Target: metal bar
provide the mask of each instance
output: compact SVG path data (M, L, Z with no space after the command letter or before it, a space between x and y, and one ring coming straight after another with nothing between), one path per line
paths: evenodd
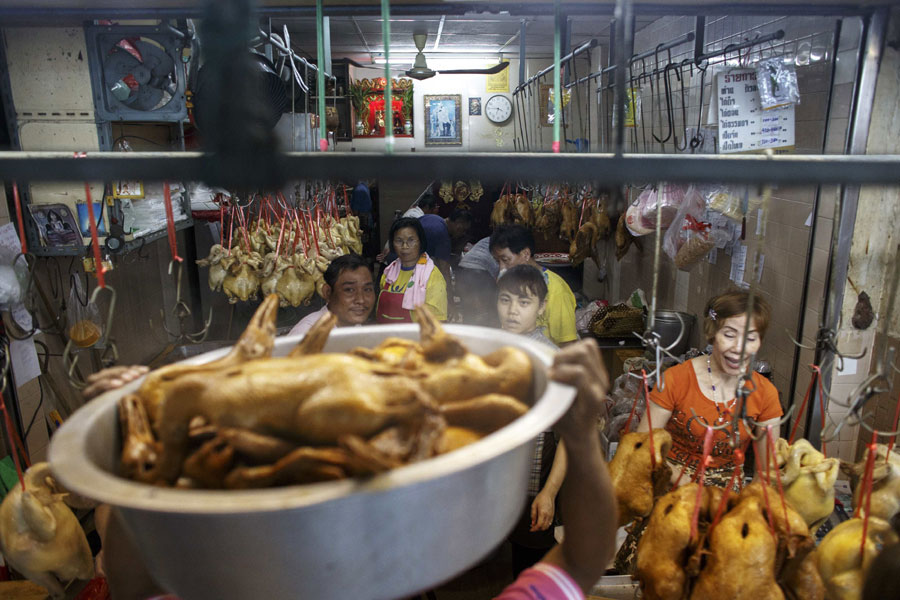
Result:
M420 153L392 156L376 153L350 153L289 153L275 156L276 166L264 173L248 166L230 164L223 170L216 155L192 152L87 153L85 157L76 159L69 152L0 152L0 180L35 181L92 181L117 179L227 182L231 185L264 186L272 183L271 177L289 173L291 179L370 178L383 177L384 173L416 173L426 178L449 177L491 180L519 179L524 181L601 180L611 184L645 181L650 177L659 181L795 184L813 183L882 184L900 185L900 155L782 155L769 158L762 155L679 155L649 154L618 156L610 154L565 154L561 155L506 153Z
M851 155L865 155L878 74L887 30L888 12L887 8L879 8L865 20L864 45L860 46L859 55L860 65L849 133L849 151ZM832 244L831 270L823 313L826 325L836 331L840 324L845 290L849 269L850 255L859 199L859 182L845 182L841 190L841 211L836 245ZM818 402L812 402L806 421L806 438L815 446L819 445L821 436L821 413ZM817 347L815 363L821 365L823 360L833 359L833 354ZM823 388L829 391L832 377L831 369L825 369L822 373Z
M701 61L699 58L705 53L705 36L706 16L697 16L695 20L694 43L694 63L699 65Z
M434 45L432 49L434 52L438 50L441 37L445 22L446 16L442 14L439 24L435 40Z
M562 14L560 8L560 0L555 0L554 31L554 61L552 67L553 71L554 111L552 152L559 154L561 149L560 130L562 115L563 100L561 96L560 70L561 66L561 28L563 27ZM572 56L576 55L573 51Z
M584 52L588 51L600 44L596 38L592 38L592 39L578 47L569 54L561 58L559 63L564 63ZM514 95L519 93L525 88L540 78L551 72L554 68L553 64L543 69L523 83L520 83L513 92Z
M389 0L381 0L382 35L385 64L384 66L385 76L387 84L384 91L385 111L385 153L392 154L394 147L394 143L392 98L393 88L390 70L390 4Z
M318 127L319 133L319 146L321 151L327 151L328 147L328 137L326 125L325 102L326 91L324 74L325 70L324 29L324 19L322 11L323 0L316 0L316 30L317 60L321 68L317 69L316 73L317 79L317 113L319 117ZM386 87L390 88L390 84Z
M829 16L864 16L871 13L873 3L848 2L841 4L770 3L766 4L745 3L691 4L676 5L659 2L638 5L637 13L643 15L671 16L674 11L686 16L711 15L752 16L756 15ZM141 8L105 6L91 8L26 6L0 8L0 18L6 26L18 21L39 21L44 25L55 22L76 20L87 21L102 19L156 19L199 18L203 16L202 5L179 7L164 6L153 7L151 2L144 2ZM395 16L425 16L458 15L475 12L495 13L501 8L513 16L552 15L552 7L546 3L499 4L484 2L461 2L442 4L399 4L391 9ZM293 17L315 17L314 6L270 6L259 7L257 14L262 17L282 18ZM612 4L597 2L563 3L565 13L572 15L612 15ZM377 4L361 5L329 5L324 12L330 16L377 16L380 12ZM883 5L891 4L888 0L882 0Z
M639 60L645 59L659 52L669 50L685 43L689 43L695 39L695 33L689 32L676 39L661 45L657 48L637 54L632 55L626 66L629 66ZM616 64L612 64L596 72L590 74L566 86L567 88L599 77L605 74L616 70Z
M519 82L526 80L526 34L527 24L525 19L522 19L520 23L519 40Z
M698 57L696 55L694 61L698 64L705 60L707 61L712 58L726 54L730 52L737 52L744 49L750 48L757 45L771 41L783 39L786 32L780 29L772 33L760 36L752 40L736 44L730 44L719 50L709 53L704 54Z
M626 98L624 86L625 82L625 56L630 56L633 52L634 24L631 0L617 0L615 13L618 30L617 37L616 63L618 67L615 73L615 93L614 116L616 116L615 153L617 157L621 157L624 150L624 120L626 108Z

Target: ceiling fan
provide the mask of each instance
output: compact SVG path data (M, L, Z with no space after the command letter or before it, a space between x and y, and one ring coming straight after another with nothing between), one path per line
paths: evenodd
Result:
M427 35L423 33L417 33L413 35L415 45L418 50L412 68L406 71L407 76L417 80L424 80L433 77L438 74L476 74L491 75L501 72L508 67L509 62L502 62L490 68L478 69L461 69L436 71L428 68L425 56L423 52L426 43Z

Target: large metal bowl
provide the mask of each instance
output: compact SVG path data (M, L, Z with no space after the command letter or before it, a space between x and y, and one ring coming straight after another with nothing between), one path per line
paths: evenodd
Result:
M460 450L366 479L248 491L176 490L144 485L116 476L121 444L117 415L117 400L138 387L139 381L99 397L76 412L54 436L48 453L53 472L67 489L117 507L149 569L159 583L185 600L218 599L343 598L389 599L408 596L446 581L486 556L511 530L523 507L535 436L548 428L567 410L574 396L572 388L547 380L546 372L552 358L544 346L518 336L493 329L449 325L446 329L481 355L505 345L517 345L530 355L534 366L535 399L532 409L514 423ZM373 347L388 336L418 339L418 329L414 324L335 329L325 351L344 351L357 346ZM300 338L288 337L276 340L275 355L285 355ZM204 363L224 355L226 348L189 359L187 363Z

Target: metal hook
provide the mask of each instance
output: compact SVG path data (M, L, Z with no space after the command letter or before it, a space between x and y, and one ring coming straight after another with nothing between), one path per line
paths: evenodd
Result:
M693 407L690 408L692 415L688 420L686 424L686 428L690 433L691 429L691 423L695 420L699 423L706 429L711 429L715 431L720 431L731 427L732 423L724 423L720 425L709 425L707 421L702 416L698 415Z
M173 259L169 264L169 274L173 273L173 266L178 266L174 276L176 280L176 297L171 313L178 319L179 329L177 333L169 330L165 321L165 313L161 308L160 312L163 329L170 338L172 343L181 343L186 341L195 344L203 342L209 331L213 315L213 310L211 306L207 318L204 322L204 326L198 332L187 332L185 326L185 320L193 315L187 303L182 299L183 261L176 264ZM151 318L149 321L151 329L155 329Z
M686 134L687 122L687 116L685 98L685 86L683 72L685 62L690 62L690 59L685 59L680 63L676 72L676 77L680 84L680 94L682 118L682 127L684 130L684 134L682 137L682 144L679 146L677 134L675 137L674 142L676 149L680 152L684 152L688 146L688 142ZM691 65L691 71L694 69Z
M743 417L744 423L752 426L752 429L748 427L748 434L752 441L758 441L766 435L766 426L750 417ZM788 410L783 417L779 419L777 423L772 424L773 430L781 427L785 423L789 421L793 415L796 405L792 405ZM761 431L760 435L755 435L751 432L755 429Z

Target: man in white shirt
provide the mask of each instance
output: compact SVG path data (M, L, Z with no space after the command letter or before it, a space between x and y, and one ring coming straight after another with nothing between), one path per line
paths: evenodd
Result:
M337 316L337 326L361 325L368 320L376 301L376 293L372 273L363 258L355 254L346 254L333 260L324 274L325 284L322 291L327 304L321 309L306 316L290 330L289 335L305 334L321 317L330 312Z

